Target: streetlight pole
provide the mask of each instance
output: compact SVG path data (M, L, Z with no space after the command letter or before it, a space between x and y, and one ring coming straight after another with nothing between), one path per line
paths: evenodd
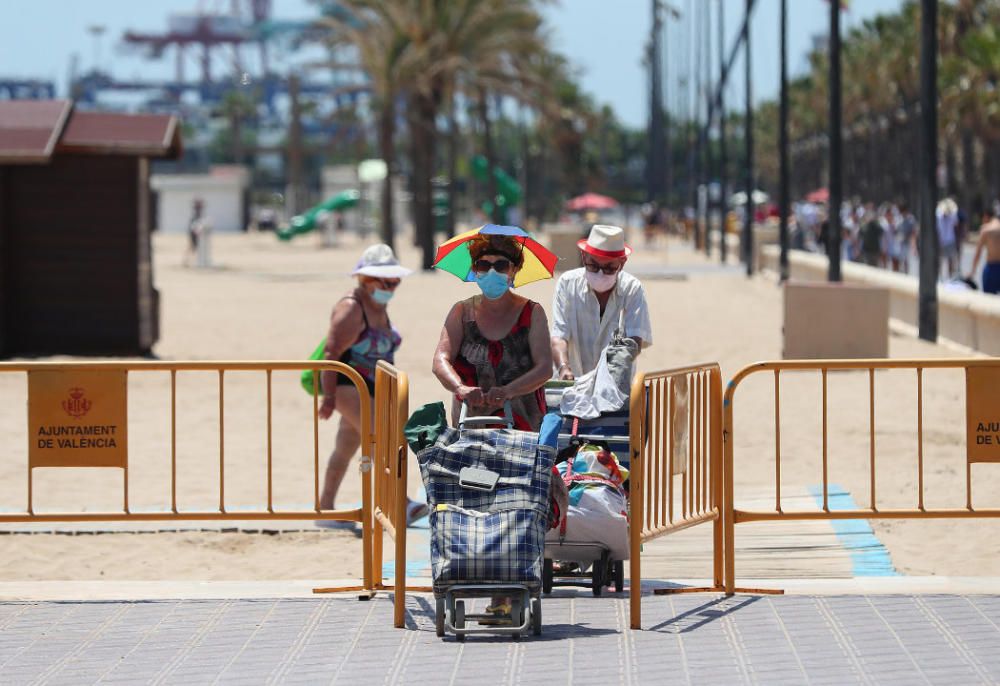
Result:
M711 5L706 1L703 5L704 17L703 27L704 31L704 74L706 119L704 129L704 151L703 174L705 189L705 217L704 244L706 257L711 257L711 242L712 226L711 215L712 207L710 191L712 172L711 138L710 134L712 123L711 63Z
M919 306L919 337L935 343L938 333L938 311L937 286L939 263L939 241L936 228L937 110L937 0L922 0L920 73L921 77L920 165Z
M840 7L839 0L827 0L830 4L829 69L829 200L827 244L828 262L828 281L837 282L842 281L841 268L841 245L842 231L840 214L842 199L842 152L841 87L840 32Z
M702 4L695 7L689 6L691 23L689 27L689 34L694 47L694 54L689 70L694 76L694 84L692 108L693 120L688 123L689 132L693 126L694 159L691 179L692 183L691 201L694 212L694 225L693 229L694 246L696 250L700 248L701 234L701 219L699 197L701 180L703 176L704 157L703 140L701 133L701 95L702 83L701 64L702 54L706 47L702 45L698 38L702 14Z
M652 25L649 52L650 82L650 110L646 175L647 179L647 201L658 202L664 190L664 121L661 67L662 68L660 0L652 0Z
M718 106L719 128L719 156L720 218L721 222L720 235L720 263L725 264L727 260L726 228L728 212L728 191L726 130L725 89L727 78L727 73L725 52L724 7L724 0L718 0L718 28L720 73Z
M750 19L753 6L753 0L746 0L745 41L745 89L746 93L745 112L745 131L746 161L745 174L746 192L745 217L743 231L743 243L742 247L747 277L753 275L753 223L755 210L753 198L754 182L753 176L754 162L753 119L752 94L751 33Z
M779 148L780 166L779 211L780 273L781 283L789 279L789 266L788 251L789 247L788 218L790 205L789 188L789 164L788 115L787 50L787 0L780 0L780 101Z

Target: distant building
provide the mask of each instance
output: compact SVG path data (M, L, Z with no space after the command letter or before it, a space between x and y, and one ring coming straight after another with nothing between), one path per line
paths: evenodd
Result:
M150 185L156 196L155 229L166 233L180 233L188 230L194 199L201 199L204 204L205 218L213 233L228 233L245 231L249 222L249 203L248 190L250 175L245 167L237 165L220 165L212 167L209 174L156 174L151 177Z
M69 100L0 100L0 357L61 354L132 355L148 354L159 336L159 301L153 285L150 227L149 159L178 157L182 149L177 118L165 115L133 115L78 111Z

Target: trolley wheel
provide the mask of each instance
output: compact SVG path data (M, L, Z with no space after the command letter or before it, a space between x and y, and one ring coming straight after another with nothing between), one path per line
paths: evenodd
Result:
M614 561L614 585L616 593L622 593L624 589L624 561L620 560Z
M439 637L445 637L445 598L438 598L436 601L436 608L435 623L436 635Z
M456 600L453 611L452 622L453 626L457 629L465 629L465 604L464 600ZM460 635L459 638L463 638Z
M596 597L601 597L603 585L603 565L596 563L592 564L591 577L592 575L591 584L592 593Z
M535 598L531 600L532 626L532 634L536 636L540 636L542 632L542 607L540 598Z
M515 626L520 626L524 624L525 614L531 610L523 604L523 597L519 596L511 599L511 623ZM521 636L520 631L512 634L513 641L520 640Z
M544 558L543 562L542 579L543 592L546 594L550 594L553 588L554 566L553 560L550 558Z
M603 587L606 583L608 575L607 575L609 560L608 550L603 551L599 560L595 561L592 565L592 591L594 596L600 596L602 592Z

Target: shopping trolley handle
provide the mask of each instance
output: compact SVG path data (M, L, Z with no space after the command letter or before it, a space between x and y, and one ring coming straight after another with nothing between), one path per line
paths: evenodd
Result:
M475 426L500 426L504 425L510 429L514 426L511 402L508 400L503 404L504 416L500 417L494 415L480 416L468 416L468 404L464 401L461 403L460 414L457 427L461 430Z

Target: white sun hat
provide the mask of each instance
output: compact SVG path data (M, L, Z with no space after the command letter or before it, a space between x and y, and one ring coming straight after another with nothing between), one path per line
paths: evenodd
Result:
M383 244L375 244L365 249L351 275L364 275L379 278L401 278L410 274L412 270L402 267L390 246Z
M588 238L579 240L577 245L580 250L600 258L619 258L629 256L633 250L625 244L624 231L621 227L606 225L593 225Z

